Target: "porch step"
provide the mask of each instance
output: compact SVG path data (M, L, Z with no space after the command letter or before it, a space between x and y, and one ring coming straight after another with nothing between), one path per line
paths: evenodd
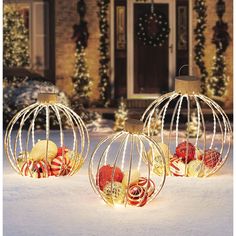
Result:
M139 109L143 108L146 109L150 104L153 100L154 99L127 99L126 104L127 102L127 108L136 108L134 109L139 108L137 109L141 108Z

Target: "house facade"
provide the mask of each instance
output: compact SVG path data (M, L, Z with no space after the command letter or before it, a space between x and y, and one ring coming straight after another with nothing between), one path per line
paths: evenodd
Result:
M199 70L194 61L194 55L193 48L195 44L194 31L196 24L196 13L193 9L194 0L154 0L154 9L167 18L170 30L168 40L160 47L145 47L137 37L138 31L137 27L140 16L144 16L151 8L151 1L116 0L110 2L109 10L110 60L110 80L112 87L112 98L117 99L123 97L136 102L149 100L173 89L175 76L179 74L191 74L199 77ZM46 77L69 95L73 94L73 86L71 78L73 76L75 59L75 43L72 38L73 32L73 25L79 23L79 16L76 10L78 0L65 1L61 0L18 0L17 4L21 4L23 9L28 9L30 39L31 61L31 68ZM93 81L91 100L96 100L100 97L98 87L99 81L99 23L97 14L98 10L96 0L86 0L87 11L85 19L88 23L89 38L86 53L90 74ZM231 37L230 44L226 52L227 73L229 80L225 105L232 108L233 62L233 45L232 41L233 33L233 0L227 0L224 18L228 25L228 31ZM205 64L210 75L216 46L212 43L213 28L217 20L215 1L206 0L207 12L207 27L205 33L206 40L205 45ZM16 4L15 1L7 0L5 4Z

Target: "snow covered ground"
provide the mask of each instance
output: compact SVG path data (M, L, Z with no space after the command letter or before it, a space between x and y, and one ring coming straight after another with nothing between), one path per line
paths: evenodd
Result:
M127 208L112 208L106 205L93 191L89 183L89 179L87 174L88 162L89 157L79 173L71 177L66 177L42 179L35 179L26 177L22 177L13 171L4 156L4 188L3 190L4 204L3 208L4 236L40 236L44 235L51 236L68 236L113 235L111 236L122 235L137 236L141 235L176 236L201 236L205 235L210 236L229 236L233 234L233 157L231 152L229 159L220 171L215 175L206 179L196 178L167 177L165 185L161 192L154 201L142 208L131 207ZM93 148L98 141L108 134L94 133L91 136L91 145Z

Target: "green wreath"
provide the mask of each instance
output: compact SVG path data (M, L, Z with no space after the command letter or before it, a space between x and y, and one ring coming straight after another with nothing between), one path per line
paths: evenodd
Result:
M169 27L168 22L164 14L160 13L152 12L149 14L147 13L138 19L138 28L137 35L139 40L142 41L144 45L147 45L155 47L160 46L161 48L168 38L170 30Z

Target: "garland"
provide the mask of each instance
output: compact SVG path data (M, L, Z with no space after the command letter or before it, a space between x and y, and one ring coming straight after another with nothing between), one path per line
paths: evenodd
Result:
M100 39L100 44L99 48L100 54L100 61L99 59L100 66L99 71L100 81L99 85L100 95L100 100L102 104L102 105L107 106L109 105L111 97L111 88L109 76L109 63L110 59L109 54L109 48L108 29L109 27L107 17L107 13L110 1L111 0L97 0L97 4L99 9L98 14L99 19Z
M208 80L207 82L207 86L210 94L210 96L216 96L221 97L225 95L228 82L228 78L226 75L226 67L225 58L224 54L229 44L230 38L228 31L227 33L228 28L228 24L224 22L222 18L225 12L225 2L222 0L218 0L217 4L216 5L216 12L219 19L218 20L213 28L214 33L213 37L212 42L216 47L216 54L213 59L212 75L211 76Z
M196 11L197 15L197 22L196 27L194 30L196 44L194 47L194 51L195 55L194 59L197 66L199 67L201 75L201 91L204 95L206 92L206 79L208 76L208 72L207 72L204 60L203 61L205 54L204 55L205 43L205 39L204 32L206 28L206 13L207 9L205 4L205 0L195 0L194 9Z
M160 47L165 43L168 38L169 32L168 22L165 15L159 12L156 13L152 10L150 14L145 14L141 17L139 17L138 22L138 29L137 36L138 34L138 39L142 41L144 45L154 46L152 47L160 46Z

